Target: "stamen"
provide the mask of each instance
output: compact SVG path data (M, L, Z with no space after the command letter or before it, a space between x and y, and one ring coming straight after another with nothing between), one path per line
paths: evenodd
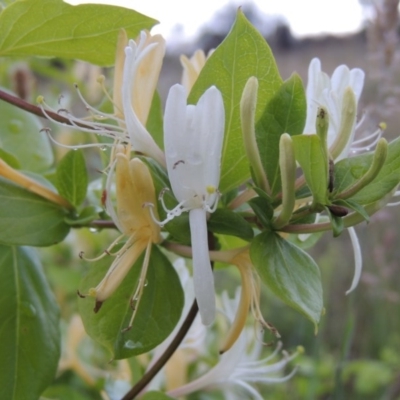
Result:
M125 122L122 120L117 118L114 114L106 113L101 113L95 108L88 103L83 96L77 84L75 82L74 86L79 97L82 102L85 106L88 111L93 111L94 115L99 117L103 119L107 119L118 120L118 122ZM104 92L109 99L113 104L113 102L110 96L107 91L104 87L104 80L101 87L104 88Z
M376 131L369 135L363 138L357 140L353 142L353 144L351 148L353 152L369 151L372 147L376 146L381 137L384 132L384 129L380 126ZM366 142L367 142L367 144L360 146L356 146Z
M138 281L136 289L132 297L131 302L131 307L133 308L133 312L130 320L128 326L120 332L124 332L128 331L132 328L133 324L143 293L144 288L146 285L146 279L149 262L151 251L152 242L149 240L146 250L145 255L143 262L141 272Z
M117 245L119 242L124 236L124 234L118 236L104 251L102 254L97 257L93 258L88 258L84 257L84 253L82 250L79 254L79 258L85 261L92 262L97 261L103 258L108 255L111 256L117 256L120 252L121 250L115 253L111 253L111 251L115 245Z
M101 149L104 147L112 147L113 145L114 144L106 143L91 143L87 144L67 145L62 143L53 138L51 134L51 130L48 128L44 128L46 129L41 129L41 131L45 131L47 134L51 142L52 142L58 146L74 150L85 148L96 148L96 147Z
M56 124L59 125L70 128L78 128L81 132L95 133L100 135L109 137L114 139L118 137L121 140L125 140L129 143L129 136L121 126L111 124L94 122L81 118L77 118L72 115L69 111L65 109L53 110L44 100L43 96L39 96L37 100L40 108L46 118ZM70 125L54 120L51 116L47 113L46 108L53 112L59 113L60 114L65 113L69 121ZM114 116L110 116L110 119L112 119L119 123L123 123L123 121ZM103 116L96 111L96 115Z

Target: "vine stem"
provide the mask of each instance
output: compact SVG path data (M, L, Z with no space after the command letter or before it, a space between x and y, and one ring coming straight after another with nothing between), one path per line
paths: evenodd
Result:
M48 119L46 115L45 115L40 107L30 103L18 97L4 91L0 89L0 99L6 102L26 111L33 114L43 118ZM55 112L48 110L45 112L54 120L63 124L72 125L69 119ZM76 122L75 124L81 127L86 128L92 129L91 127L83 123Z
M0 99L17 107L31 113L36 115L47 119L43 112L42 112L41 108L13 95L2 90L0 90ZM55 120L62 123L70 124L69 120L65 117L51 111L46 112Z

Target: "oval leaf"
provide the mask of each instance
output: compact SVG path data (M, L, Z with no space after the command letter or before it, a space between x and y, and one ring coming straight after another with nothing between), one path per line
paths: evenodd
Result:
M376 178L368 185L353 196L351 200L362 205L365 205L379 200L394 189L400 183L400 137L390 143L388 149L388 154L384 165ZM334 172L335 174L335 190L339 193L353 185L369 168L371 164L373 155L368 153L339 161L335 166Z
M94 314L94 298L79 299L79 308L86 331L92 338L102 344L111 352L114 359L122 359L147 352L155 347L169 335L179 320L183 305L183 293L178 276L170 262L160 251L157 247L153 245L147 275L147 283L142 296L132 328L128 331L122 332L128 325L133 312L131 307L130 302L135 291L143 260L143 256L134 264L122 283L113 295L105 301L98 312ZM85 293L100 282L110 266L112 259L108 258L92 266L89 273L84 279L80 288L81 293Z
M77 208L82 203L85 198L88 184L88 178L84 156L82 150L71 150L61 160L57 168L56 179L57 177L57 188L60 195L66 199Z
M17 1L5 9L0 15L0 56L26 56L30 55L79 59L98 65L112 65L114 61L118 34L121 28L126 29L129 38L136 38L141 30L150 28L158 22L131 9L114 6L95 4L83 4L76 6L72 6L60 0L30 0L28 1Z
M42 392L55 378L60 351L59 311L36 254L32 249L26 248L9 247L0 245L0 326L0 374L1 378L0 393L0 399L17 400L37 400Z
M227 37L210 57L200 74L189 96L189 102L193 104L197 102L206 89L214 85L222 92L225 109L225 135L222 153L220 191L224 192L236 187L250 177L250 171L244 148L240 120L240 101L245 84L251 76L257 77L259 82L258 97L256 112L256 120L259 119L266 105L280 87L282 83L272 52L265 40L239 9L235 23Z
M62 241L68 233L70 228L63 220L67 214L64 209L49 201L16 185L5 179L0 178L0 201L2 206L0 208L0 243L11 245L48 246Z
M316 326L319 322L323 307L322 290L319 268L312 258L302 250L282 238L274 232L263 232L254 239L251 245L250 254L255 267L263 282L271 289L273 293L289 306L295 309L303 314L313 322Z
M7 152L14 156L19 161L19 168L35 172L42 173L46 171L52 166L53 160L53 155L49 140L45 132L40 132L42 126L37 116L28 113L4 101L0 101L0 134L0 147ZM6 163L9 160L5 159Z

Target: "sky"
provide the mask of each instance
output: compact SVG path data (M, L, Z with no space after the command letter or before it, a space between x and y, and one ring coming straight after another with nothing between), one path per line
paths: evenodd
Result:
M272 15L283 15L290 25L293 34L298 37L327 33L340 34L357 31L362 25L364 15L363 10L358 0L253 0L262 12ZM160 21L159 25L153 29L152 33L160 33L167 39L178 36L188 38L193 37L201 26L211 20L215 13L225 5L232 2L236 7L244 4L250 0L204 0L200 1L176 0L66 0L69 4L90 3L98 3L118 5L134 9Z

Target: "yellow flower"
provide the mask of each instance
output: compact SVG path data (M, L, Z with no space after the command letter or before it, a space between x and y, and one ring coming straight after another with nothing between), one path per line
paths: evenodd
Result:
M160 228L151 218L148 208L144 206L148 203L155 203L156 199L154 186L151 175L147 167L139 158L129 159L123 146L118 146L114 161L111 167L107 181L107 189L106 208L122 235L112 243L102 256L91 260L94 261L107 255L111 255L111 250L123 237L127 237L125 244L118 252L114 253L115 259L104 278L96 287L89 290L89 296L96 297L95 313L99 310L103 302L113 294L144 250L145 255L137 287L132 300L135 304L134 309L136 310L143 291L151 250L152 244L161 242ZM110 194L114 169L115 169L116 197L116 210L114 210ZM135 310L130 325L135 317Z

